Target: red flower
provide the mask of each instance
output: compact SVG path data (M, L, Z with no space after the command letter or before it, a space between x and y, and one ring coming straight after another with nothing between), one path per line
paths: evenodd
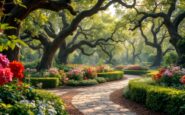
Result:
M153 76L154 81L155 80L159 80L162 76L162 75L163 74L159 73Z
M180 78L180 82L183 84L185 84L185 75Z
M21 62L15 61L14 61L10 63L9 66L14 76L15 77L20 80L23 78L24 78L23 71L24 73L24 67Z
M1 86L7 83L12 81L13 75L13 74L10 69L11 68L1 68L0 71L0 86Z

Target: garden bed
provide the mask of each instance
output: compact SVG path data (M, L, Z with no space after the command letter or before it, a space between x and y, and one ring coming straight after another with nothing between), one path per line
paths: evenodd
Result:
M64 104L60 98L52 94L42 90L35 90L30 87L26 86L23 86L19 87L15 85L6 85L1 87L0 88L0 93L1 91L0 100L0 114L5 115L5 114L16 115L25 115L44 114L63 115L67 115L67 113L65 109Z
M139 79L131 80L129 83L128 90L124 93L125 97L134 101L138 103L143 104L148 108L154 111L157 111L164 112L171 115L180 115L185 113L185 91L183 90L179 90L174 88L170 88L161 86L154 85L153 80L152 82L151 78L146 78L148 79Z

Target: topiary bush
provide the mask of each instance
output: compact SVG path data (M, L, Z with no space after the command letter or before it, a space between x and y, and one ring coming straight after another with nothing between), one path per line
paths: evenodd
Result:
M98 77L102 77L106 79L108 81L118 80L123 78L124 73L121 71L114 71L112 72L108 72L98 73Z
M59 79L57 78L43 77L39 77L41 78L30 78L25 80L33 86L40 88L55 88L59 86Z
M128 90L124 94L127 98L142 104L145 104L146 107L154 111L157 111L164 112L170 115L180 115L184 114L185 110L185 91L172 88L165 87L156 85L154 81L150 78L143 79L142 77L142 79L138 79L132 80L129 82Z
M96 77L95 80L99 83L105 83L106 81L106 79L102 77Z

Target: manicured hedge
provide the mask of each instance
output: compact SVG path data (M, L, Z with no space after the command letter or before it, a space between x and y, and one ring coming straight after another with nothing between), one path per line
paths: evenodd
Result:
M128 98L136 102L143 104L145 104L147 108L152 109L150 110L164 112L170 115L183 115L185 112L185 91L183 90L178 90L173 88L169 88L160 86L157 86L153 84L140 79L135 79L137 80L131 80L129 83L128 89L126 93L124 95Z
M146 70L124 70L124 72L125 74L138 75L146 74L148 71Z
M100 73L96 74L99 76L97 77L102 77L106 79L108 81L118 80L123 78L124 73L121 71L114 71L112 72L108 72Z
M47 77L48 78L45 77L43 78L30 78L30 83L32 86L39 87L41 86L41 88L57 88L55 87L59 86L59 78L55 78ZM29 81L29 79L26 80Z
M99 83L94 79L91 79L87 80L69 80L66 84L69 86L87 86L96 85Z

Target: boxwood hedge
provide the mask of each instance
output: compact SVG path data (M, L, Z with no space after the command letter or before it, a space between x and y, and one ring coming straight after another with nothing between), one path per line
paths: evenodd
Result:
M146 106L146 107L154 111L158 111L166 113L170 115L183 115L185 112L185 91L172 88L164 87L155 85L144 80L143 80L140 79L130 80L127 92L123 94L127 97L127 98L139 103L147 105ZM152 78L147 78L150 79Z
M123 77L124 73L125 72L119 71L115 71L111 72L105 72L96 74L99 76L97 77L102 77L106 79L108 81L118 80L123 78L124 76Z

